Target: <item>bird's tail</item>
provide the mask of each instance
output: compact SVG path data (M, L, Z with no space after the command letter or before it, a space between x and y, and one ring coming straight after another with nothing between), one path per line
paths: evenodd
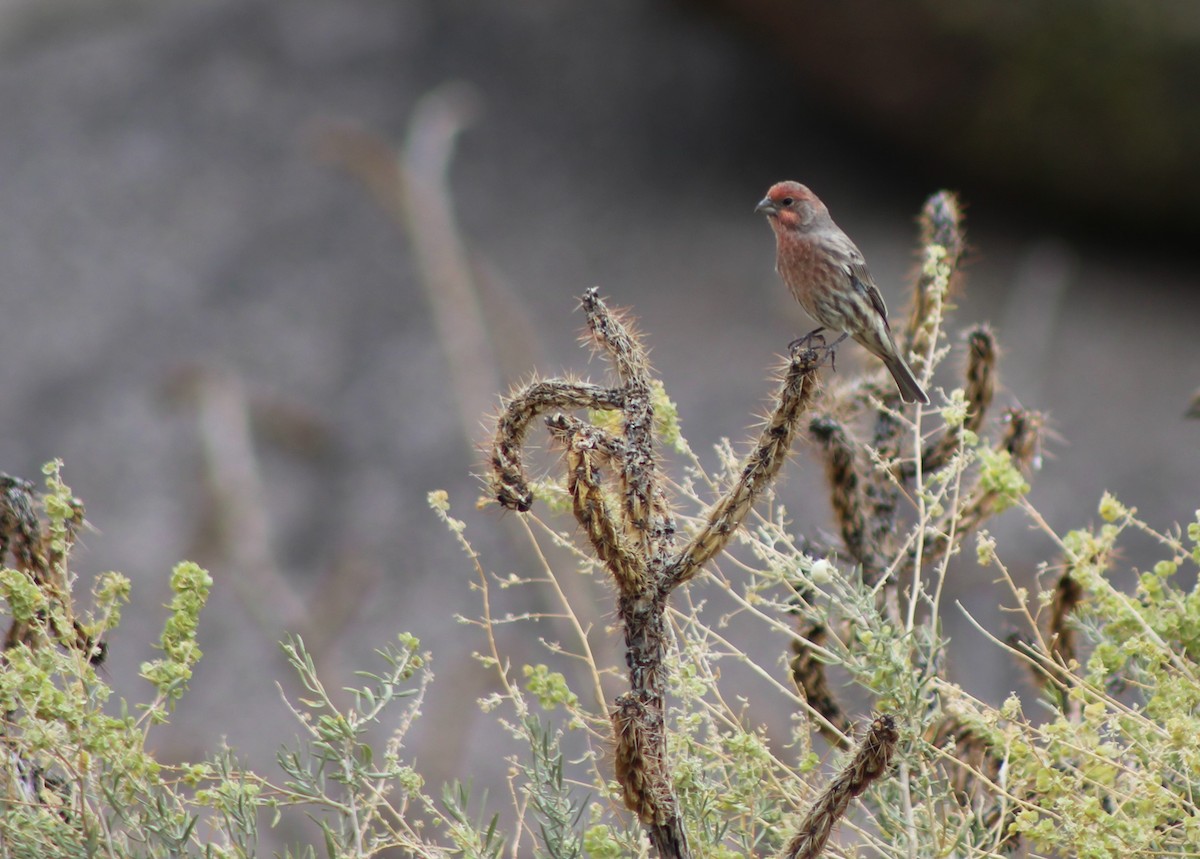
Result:
M897 384L902 400L909 403L919 402L923 404L929 404L929 398L916 379L908 365L894 350L891 355L884 357L885 364Z

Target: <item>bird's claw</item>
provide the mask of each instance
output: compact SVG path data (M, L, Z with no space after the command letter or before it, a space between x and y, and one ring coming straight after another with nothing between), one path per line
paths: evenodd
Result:
M815 348L824 348L826 344L825 339L823 335L824 327L818 327L807 334L790 342L788 346L789 352L794 353L798 352L802 348L809 347L815 341L819 341L820 345Z
M831 343L827 343L823 332L825 330L822 326L789 343L789 352L794 355L799 354L802 350L812 353L815 358L818 353L823 353L821 363L827 355L832 372L836 372L836 347L847 338L848 334L844 333Z

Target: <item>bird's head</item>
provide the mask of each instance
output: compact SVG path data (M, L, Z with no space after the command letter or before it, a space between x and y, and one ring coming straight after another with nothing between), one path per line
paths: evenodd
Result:
M773 228L801 231L811 230L823 224L828 218L828 212L825 206L815 194L806 186L794 181L786 181L777 183L771 187L764 198L757 205L754 211L765 213Z

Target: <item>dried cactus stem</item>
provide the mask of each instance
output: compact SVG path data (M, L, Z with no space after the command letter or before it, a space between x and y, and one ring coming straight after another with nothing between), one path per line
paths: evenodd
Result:
M744 463L737 483L709 512L701 529L664 571L662 587L667 591L695 576L706 562L724 549L760 494L774 480L786 459L796 432L799 419L809 408L817 391L816 371L822 363L822 356L817 350L807 349L792 353L777 398L777 403L761 432L752 451Z
M648 826L659 826L667 822L675 813L675 800L672 794L662 791L662 786L669 783L662 751L664 730L661 713L645 702L641 696L631 692L618 697L612 716L615 742L614 767L617 780L621 786L626 807L637 815L639 821Z
M29 481L0 473L0 563L10 550L18 567L36 575L45 570L47 563L41 552L42 545L41 526L34 508L32 498L34 487Z
M966 382L964 391L967 404L967 416L964 422L964 428L974 432L978 432L994 397L997 354L995 339L991 331L984 326L980 326L967 333L968 357L965 378Z
M621 589L618 608L625 632L630 691L620 698L613 722L617 743L618 776L627 803L638 816L660 856L684 858L691 855L667 767L663 667L666 638L665 615L667 590L655 587L648 577L659 578L670 550L675 528L658 482L653 445L654 416L649 367L645 352L631 326L607 307L593 287L581 299L592 335L611 361L621 382L623 422L622 431L623 455L617 462L619 488L622 498L620 525L624 530L616 545L630 545L627 556L618 552L609 566Z
M920 239L925 262L915 284L913 305L903 337L910 355L910 364L914 372L919 374L924 368L930 345L941 315L939 306L954 283L965 246L961 207L955 194L941 190L926 201L919 218Z
M608 567L622 593L638 594L645 588L646 570L641 556L631 551L623 534L615 525L616 519L611 512L600 482L597 458L615 458L618 462L624 457L624 445L601 430L565 415L559 414L547 418L546 423L552 435L566 447L567 491L571 495L574 515L584 530L597 556Z
M98 640L74 617L66 583L63 579L61 550L53 546L35 510L34 485L27 480L0 473L0 566L11 553L15 568L27 574L59 611L41 611L35 619L13 617L2 646L5 651L22 644L34 649L49 640L81 651L92 665L99 665L106 659L107 643ZM75 531L84 521L83 503L73 498L69 500L72 516L66 520L68 538L72 539Z
M824 455L826 477L830 488L830 501L845 550L852 559L863 567L863 579L871 584L878 580L878 560L868 544L866 520L858 468L853 447L843 426L829 414L815 417L809 424L809 434L819 444Z
M1016 466L1025 472L1040 467L1041 453L1041 444L1045 421L1044 417L1040 412L1018 408L1011 408L1006 411L1004 417L1004 430L998 447L1008 452Z
M963 254L965 239L962 228L962 208L957 196L952 192L943 190L932 195L925 203L919 218L920 240L923 245L935 244L944 247L957 260Z
M625 506L625 524L632 537L641 543L643 550L649 552L656 483L652 441L653 409L649 385L638 382L629 382L626 387L624 434L628 450L620 472Z
M618 765L622 768L617 775L627 802L647 827L649 836L662 857L687 857L689 850L666 762L666 735L664 727L664 656L667 638L665 615L666 593L622 593L618 601L618 608L624 629L631 691L619 698L613 724L617 729Z
M875 718L866 736L851 761L824 791L808 812L784 852L785 859L815 859L825 847L834 826L844 815L851 801L887 772L898 741L898 733L893 716L884 714Z
M532 506L533 496L523 472L521 450L525 436L532 422L537 416L553 410L586 408L611 410L621 408L624 402L623 390L555 379L531 383L507 399L498 421L492 447L490 481L492 493L503 507L526 513Z
M581 301L592 335L611 360L621 382L624 396L622 408L624 419L623 433L627 448L622 468L622 478L625 512L624 523L630 537L648 552L656 486L653 447L653 407L648 360L639 340L629 324L610 309L599 296L598 290L594 286L584 294Z
M657 852L667 859L686 859L690 853L666 761L664 657L667 642L666 605L670 593L725 547L753 504L778 473L790 449L798 421L816 393L816 372L823 356L818 350L796 350L786 369L776 405L736 484L709 514L704 527L681 553L674 550L675 523L658 477L653 445L654 407L649 365L635 330L602 302L593 288L581 298L592 337L616 370L620 384L613 389L559 380L531 383L507 401L498 421L491 457L491 489L502 506L527 511L534 500L522 470L521 445L534 417L550 411L585 407L621 410L624 417L620 437L565 414L552 414L546 422L552 436L565 447L567 482L574 513L596 553L619 585L618 611L624 629L630 691L619 698L612 716L615 739L615 766L626 804L637 814Z
M609 308L601 298L597 287L591 287L581 297L581 305L585 312L588 326L600 347L604 350L612 361L619 378L623 384L640 381L648 383L650 370L646 354L631 323Z

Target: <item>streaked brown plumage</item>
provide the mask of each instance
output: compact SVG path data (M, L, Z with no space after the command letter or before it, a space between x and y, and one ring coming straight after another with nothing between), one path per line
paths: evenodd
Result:
M806 312L821 326L808 337L827 329L843 333L831 346L848 336L882 360L894 379L905 402L929 403L929 399L898 350L888 324L886 306L861 253L851 240L833 221L825 205L809 188L793 180L774 184L755 209L766 215L776 237L777 253L776 268L781 278Z

